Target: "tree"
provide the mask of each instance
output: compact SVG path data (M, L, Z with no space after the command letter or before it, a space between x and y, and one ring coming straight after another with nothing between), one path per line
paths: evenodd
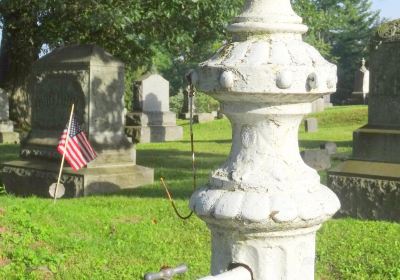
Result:
M337 98L344 99L350 95L353 89L354 74L356 69L360 67L359 63L363 57L368 58L368 50L369 42L375 28L379 22L379 11L374 12L371 9L372 4L370 0L292 0L296 11L301 15L310 29L306 35L305 40L316 47L325 57L338 65L338 83Z
M17 93L26 91L27 76L33 63L37 58L44 43L51 49L59 46L73 44L95 43L101 46L126 63L128 71L131 77L149 69L154 62L154 58L162 50L170 59L183 57L188 63L208 50L209 46L222 37L224 24L236 14L242 5L242 0L215 1L211 0L145 0L128 1L122 0L0 0L0 11L3 35L1 58L0 86L12 92L13 96L12 100L16 100ZM21 114L14 102L12 114L15 118Z

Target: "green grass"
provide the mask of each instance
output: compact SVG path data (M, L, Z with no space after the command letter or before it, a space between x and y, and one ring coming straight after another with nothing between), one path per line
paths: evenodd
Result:
M156 271L163 265L175 266L185 261L189 266L189 272L177 279L195 279L208 274L210 262L210 238L208 228L196 216L187 221L179 220L174 214L158 182L154 184L108 196L94 196L76 199L60 200L54 205L51 200L38 198L20 198L9 195L0 195L0 279L142 279L144 272ZM317 279L400 279L400 225L396 223L335 219L324 224L317 235ZM185 128L184 140L180 142L140 144L137 148L138 164L155 168L155 179L165 175L181 211L188 211L187 200L191 193L191 167L190 146L187 122L180 122ZM300 128L300 148L316 148L325 141L335 141L343 153L351 153L352 131L366 123L367 110L365 106L335 108L313 115L319 119L319 132L304 134L304 127ZM194 126L199 185L206 182L209 172L223 162L229 153L231 133L229 122L225 119ZM14 145L0 145L0 162L18 158L18 147Z

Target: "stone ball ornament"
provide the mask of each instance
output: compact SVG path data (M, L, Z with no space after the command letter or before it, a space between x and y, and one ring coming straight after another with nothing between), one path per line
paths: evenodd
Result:
M229 71L223 71L220 77L219 81L222 88L229 89L233 87L234 86L235 76L233 72Z
M278 73L277 76L276 85L277 83L278 88L282 89L286 89L290 88L293 83L293 76L292 72L288 70L285 70Z

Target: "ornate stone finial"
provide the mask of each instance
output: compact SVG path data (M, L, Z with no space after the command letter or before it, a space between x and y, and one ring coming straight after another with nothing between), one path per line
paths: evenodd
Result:
M366 64L366 61L364 57L363 57L361 61L361 66L360 71L364 73L367 71L368 71L365 64Z
M246 5L243 11L227 29L233 33L233 41L226 44L210 59L200 64L200 68L195 72L199 79L198 87L220 101L238 97L237 93L246 94L249 101L257 102L282 103L281 98L276 98L278 94L285 94L285 103L295 103L310 102L324 95L336 91L336 66L326 61L317 50L303 41L301 34L307 31L307 27L302 24L302 19L296 15L292 8L289 0L247 0Z
M307 26L302 24L302 20L293 10L290 3L290 0L247 0L242 14L235 18L234 22L228 27L228 31L235 33L239 32L258 33L298 33L303 34L308 30Z
M378 39L384 42L390 42L399 41L400 39L400 19L396 19L398 20L391 21L383 24L378 28L376 36Z

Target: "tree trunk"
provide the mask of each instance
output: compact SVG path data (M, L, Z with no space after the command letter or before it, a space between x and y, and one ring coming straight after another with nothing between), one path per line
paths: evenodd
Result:
M28 92L27 88L29 75L33 62L37 60L41 44L37 39L37 20L35 16L28 16L23 9L3 14L3 31L0 56L0 86L10 93L10 119L16 121L19 126L23 128L30 125L30 108Z

